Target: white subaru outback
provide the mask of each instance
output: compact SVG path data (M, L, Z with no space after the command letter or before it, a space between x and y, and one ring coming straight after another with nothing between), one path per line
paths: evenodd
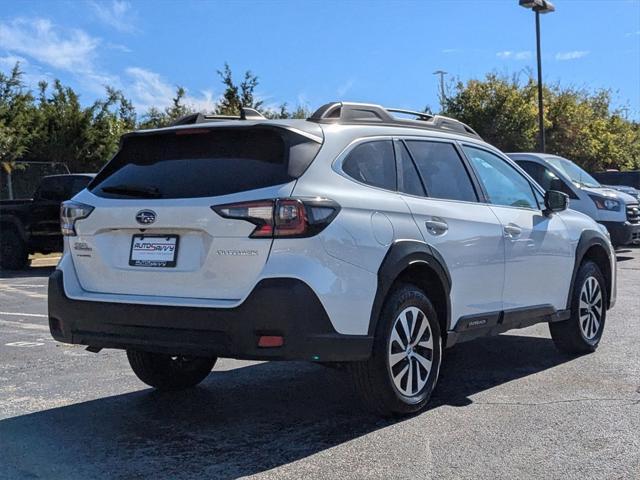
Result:
M62 206L61 218L66 250L49 283L49 320L52 337L66 343L87 345L91 352L106 348L125 349L136 376L158 390L193 387L208 376L218 357L270 360L303 360L346 365L365 403L380 414L407 414L425 407L437 382L444 349L462 341L544 322L549 323L552 339L561 350L574 354L593 352L601 339L607 311L616 301L616 259L605 229L583 214L567 209L567 195L542 189L508 157L485 142L468 126L449 118L355 103L331 103L320 108L308 120L268 120L247 108L238 119L193 115L168 128L125 134L118 152L84 191Z

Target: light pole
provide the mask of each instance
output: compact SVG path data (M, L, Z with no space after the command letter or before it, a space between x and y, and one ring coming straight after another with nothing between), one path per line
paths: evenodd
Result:
M537 58L538 88L538 101L539 141L539 148L540 152L545 152L545 138L544 123L543 100L542 74L541 57L540 32L540 14L550 13L556 10L554 6L549 0L519 0L519 5L523 7L532 9L535 13L536 33Z
M445 97L444 82L444 77L448 72L442 70L438 70L432 73L435 75L439 75L440 77L440 97L441 111L443 110L444 106Z

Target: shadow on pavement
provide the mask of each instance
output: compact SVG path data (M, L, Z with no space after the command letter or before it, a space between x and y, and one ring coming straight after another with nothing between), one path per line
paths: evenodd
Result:
M0 464L8 468L10 478L208 478L225 479L254 474L301 459L400 421L376 418L360 410L357 398L352 392L345 373L305 363L264 363L228 371L215 372L199 387L190 391L161 394L150 389L61 407L0 421ZM550 368L570 360L556 352L550 339L504 335L500 337L462 344L446 352L440 381L432 402L431 410L447 405L462 406L472 403L471 395Z
M47 277L51 275L55 269L55 266L30 266L22 270L4 270L0 269L0 278L11 278L34 277Z

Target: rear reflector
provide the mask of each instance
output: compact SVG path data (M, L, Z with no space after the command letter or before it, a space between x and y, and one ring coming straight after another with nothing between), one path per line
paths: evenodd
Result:
M264 335L259 337L258 343L258 347L270 348L283 346L284 342L284 338L281 336L268 336Z

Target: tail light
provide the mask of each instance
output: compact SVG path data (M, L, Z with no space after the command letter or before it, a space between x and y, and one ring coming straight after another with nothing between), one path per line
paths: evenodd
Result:
M76 236L75 225L75 221L88 217L95 207L72 201L66 201L61 204L60 211L60 217L61 231L64 236Z
M310 237L322 231L335 217L338 213L340 208L338 204L332 200L316 198L307 199L283 198L257 201L244 202L215 206L211 207L217 214L225 218L243 220L253 223L256 227L250 235L251 238L277 238L286 237L291 238Z

